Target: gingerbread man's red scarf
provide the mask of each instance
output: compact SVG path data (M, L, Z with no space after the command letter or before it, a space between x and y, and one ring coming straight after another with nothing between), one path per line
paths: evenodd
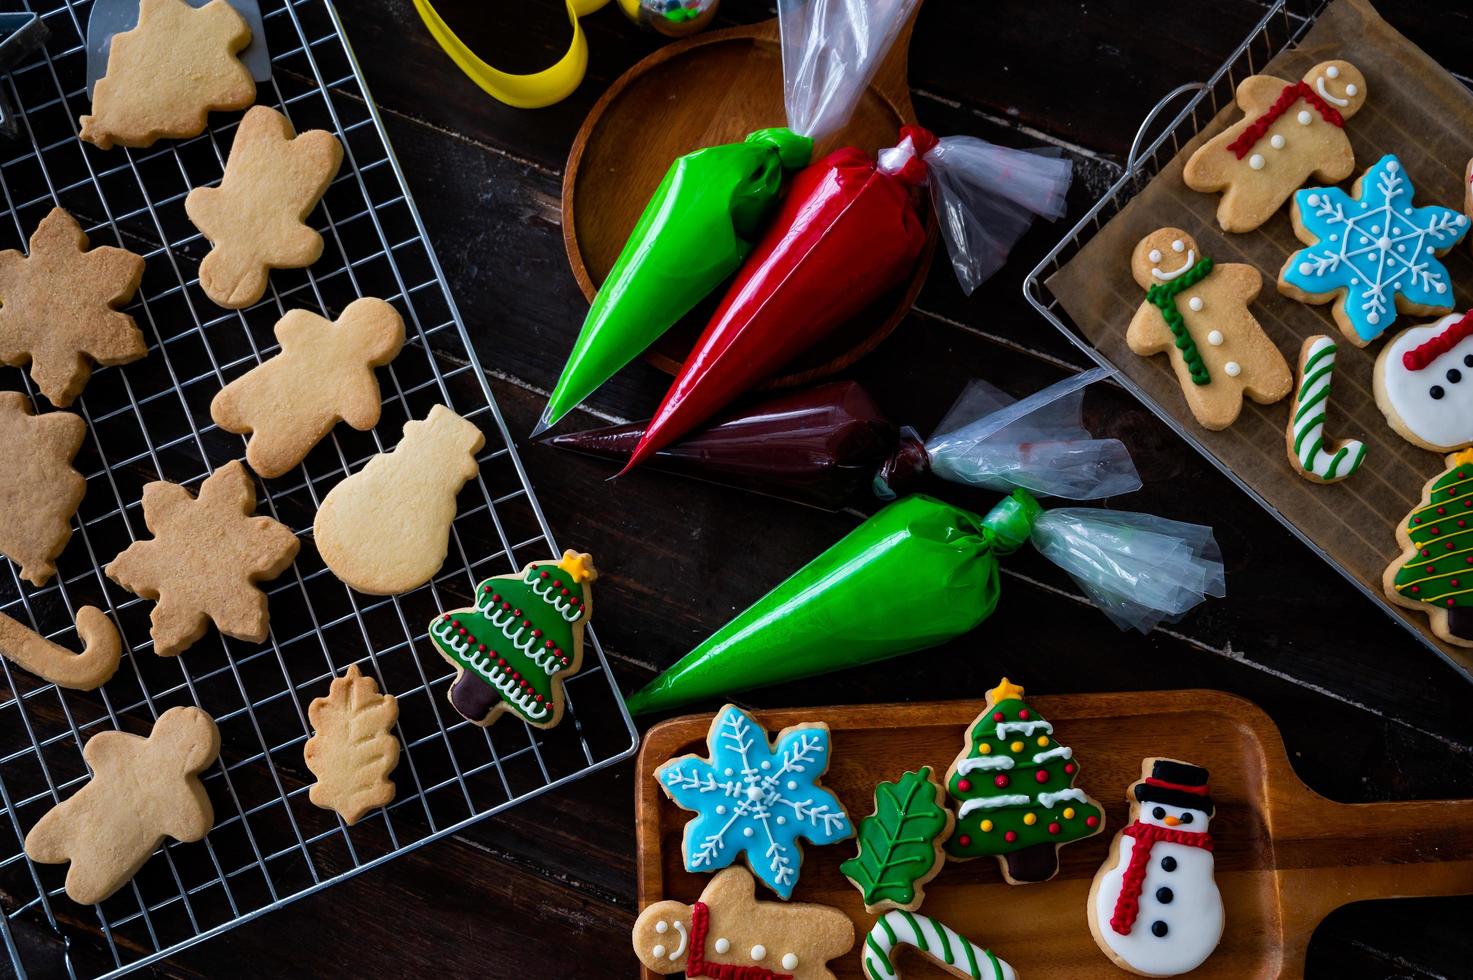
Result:
M1226 147L1240 160L1244 158L1278 118L1284 115L1295 102L1302 99L1314 107L1326 121L1339 128L1343 128L1344 120L1336 108L1321 98L1307 82L1302 80L1286 86L1269 110L1255 120L1232 142Z
M752 965L737 965L709 963L704 959L705 943L709 926L709 910L705 903L698 901L692 904L690 951L685 971L687 978L711 978L715 980L792 980L792 975L777 973L764 967Z

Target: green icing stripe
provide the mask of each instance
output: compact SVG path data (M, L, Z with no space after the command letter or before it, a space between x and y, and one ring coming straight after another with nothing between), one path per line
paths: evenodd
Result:
M872 932L866 939L866 944L872 953L876 955L884 966L886 972L880 976L888 977L895 975L895 970L886 952L876 941ZM891 942L893 947L894 940L893 933L891 933ZM880 922L884 921L882 916Z
M993 953L988 949L983 950L994 972L995 980L1002 980L1004 974L1000 963ZM973 976L978 976L975 972Z
M917 938L918 948L923 952L929 951L929 945L927 944L925 936L919 924L911 913L903 910L898 910L903 917L907 920Z
M955 961L948 934L950 930L943 924L933 918L928 917L927 921L933 926L941 943L944 962L949 965Z
M886 916L881 916L878 923L886 933L889 947L892 948L897 944L898 938L889 923Z
M1211 377L1203 361L1199 350L1177 306L1176 297L1179 293L1203 280L1212 271L1213 263L1211 259L1204 256L1191 269L1172 281L1151 286L1146 295L1147 300L1159 309L1188 368L1192 381L1199 386L1210 383Z

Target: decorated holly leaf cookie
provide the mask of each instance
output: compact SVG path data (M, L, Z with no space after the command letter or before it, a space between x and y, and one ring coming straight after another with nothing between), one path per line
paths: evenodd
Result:
M754 877L745 868L733 867L716 874L702 892L699 900L689 905L671 900L658 901L643 910L633 926L633 948L640 962L653 973L736 980L835 980L826 963L848 952L854 945L854 927L848 916L839 910L817 904L756 901Z
M71 464L85 436L85 424L79 416L64 411L34 415L29 400L20 392L0 392L0 481L0 554L19 564L21 577L40 587L55 573L55 562L72 535L71 521L87 489L84 478Z
M1187 404L1197 421L1206 428L1218 431L1231 425L1241 413L1244 395L1264 405L1280 400L1292 389L1292 378L1287 362L1248 308L1261 289L1262 277L1254 267L1243 264L1217 264L1201 252L1196 240L1179 228L1161 228L1140 240L1131 259L1132 276L1146 292L1146 300L1133 317L1126 334L1127 345L1140 356L1168 353Z
M964 749L948 770L947 790L957 805L957 824L945 850L950 858L963 861L983 856L996 857L1009 884L1047 881L1059 872L1057 849L1064 844L1090 837L1103 830L1104 814L1099 804L1074 785L1080 771L1071 748L1052 739L1053 726L1022 701L1024 689L1005 679L986 695L986 707L968 729Z
M1473 443L1473 313L1449 315L1432 324L1409 328L1401 333L1382 349L1375 364L1374 385L1376 400L1391 427L1406 440L1429 450L1446 453Z
M953 827L954 817L944 804L945 793L928 768L904 773L896 782L881 782L875 789L875 812L860 821L858 834L859 850L857 856L840 865L840 871L861 891L867 912L875 913L890 909L916 910L924 901L924 885L937 875L946 860L942 847Z
M1333 483L1347 478L1359 469L1365 458L1366 448L1363 442L1352 439L1332 441L1325 436L1325 423L1337 350L1337 346L1328 336L1313 336L1305 340L1301 348L1298 368L1299 386L1291 403L1286 439L1289 458L1301 475L1312 482Z
M1344 128L1345 122L1362 108L1366 99L1366 81L1351 63L1338 60L1317 64L1297 83L1266 75L1253 75L1237 85L1236 100L1245 117L1200 147L1186 163L1182 177L1189 188L1207 193L1223 191L1216 218L1225 232L1252 231L1273 216L1293 192L1310 179L1330 185L1348 178L1354 170L1354 154Z
M140 0L137 26L112 37L106 72L94 85L91 114L82 116L80 137L106 150L115 144L143 148L159 139L196 136L205 129L208 111L243 109L255 101L255 84L249 71L237 55L249 44L251 33L244 19L224 0L215 0L196 9L184 0Z
M865 976L869 980L900 980L899 955L907 948L915 950L952 975L970 980L1016 980L1017 975L1011 965L995 956L991 951L970 941L936 918L901 910L894 910L881 915L867 937L861 952Z
M91 362L116 366L140 359L147 353L144 340L132 317L117 308L131 300L143 277L145 259L123 248L103 246L88 250L88 237L68 212L57 206L44 218L29 241L29 256L14 250L0 251L0 363L21 367L30 364L30 373L41 392L54 406L65 407L81 392L91 375Z
M459 715L481 726L490 725L506 711L535 727L548 728L559 722L564 706L563 682L581 668L584 630L591 615L592 585L598 575L590 556L569 550L560 560L531 563L517 573L489 578L477 586L475 606L444 612L429 625L430 637L440 655L458 672L446 696Z
M854 837L854 829L838 799L818 782L829 765L830 731L824 723L803 724L784 729L771 744L764 729L740 708L728 704L716 714L707 737L709 758L689 755L667 761L654 772L661 789L679 806L698 814L685 826L683 851L686 871L707 873L727 867L743 854L756 877L785 900L790 897L798 879L802 860L801 838L822 846Z
M1423 502L1409 514L1397 529L1397 541L1405 551L1384 571L1383 586L1387 595L1397 604L1427 613L1433 632L1446 642L1473 648L1473 448L1447 456L1447 470L1429 481L1423 490Z
M1334 303L1332 314L1347 340L1363 348L1391 327L1400 313L1429 316L1451 311L1455 302L1449 273L1439 259L1466 237L1469 217L1444 206L1413 206L1414 187L1396 155L1386 155L1366 171L1349 194L1334 186L1299 190L1293 197L1292 216L1296 236L1309 247L1290 254L1277 279L1280 292L1302 302L1316 304Z
M1119 967L1144 976L1163 977L1187 973L1202 964L1218 946L1224 929L1224 907L1214 876L1213 842L1207 828L1216 810L1209 791L1207 770L1192 764L1164 758L1147 758L1142 764L1142 779L1129 787L1130 820L1112 842L1110 855L1095 876L1088 898L1088 920L1096 943Z
M203 481L197 498L182 486L161 481L144 486L142 503L145 522L155 538L134 542L105 568L106 574L125 589L157 603L151 615L154 650L160 656L176 656L202 637L211 621L224 635L256 643L266 640L269 630L267 598L257 584L277 577L291 565L300 546L290 528L266 516L252 516L257 502L251 478L240 461L232 461Z

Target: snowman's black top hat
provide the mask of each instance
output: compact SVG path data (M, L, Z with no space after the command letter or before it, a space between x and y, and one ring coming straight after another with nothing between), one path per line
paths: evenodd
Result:
M1173 806L1202 811L1211 817L1215 811L1208 784L1209 773L1206 769L1187 763L1166 759L1155 759L1152 764L1151 771L1143 781L1133 785L1132 791L1137 803L1163 803Z

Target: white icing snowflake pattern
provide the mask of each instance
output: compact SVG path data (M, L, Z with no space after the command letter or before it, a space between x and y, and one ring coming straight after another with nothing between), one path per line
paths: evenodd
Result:
M672 760L657 769L655 776L675 804L698 813L685 827L686 869L693 872L712 872L728 866L744 852L754 874L782 898L789 899L797 880L801 859L798 843L800 836L822 846L852 837L853 828L837 797L816 783L827 768L830 745L827 729L802 727L782 733L775 747L769 745L766 732L738 707L726 706L708 738L709 760L688 756Z
M1398 292L1407 304L1450 311L1454 302L1449 276L1436 254L1454 247L1466 234L1470 223L1464 214L1439 206L1413 207L1414 188L1395 155L1386 155L1363 176L1358 200L1338 188L1317 188L1298 191L1295 198L1301 224L1319 241L1293 254L1282 275L1285 282L1311 295L1324 295L1343 289L1346 293L1340 301L1345 316L1363 342L1374 340L1396 321Z

